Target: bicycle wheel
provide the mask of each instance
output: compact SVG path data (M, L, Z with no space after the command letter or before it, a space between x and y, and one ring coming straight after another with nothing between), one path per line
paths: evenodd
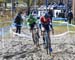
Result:
M47 51L49 54L49 36L47 34Z
M46 47L47 53L48 55L48 50L49 46L48 48L49 45L48 44L48 37L46 41L47 41L46 43L47 45Z
M52 48L51 47L51 39L49 39L49 53L51 57Z
M38 33L36 33L35 36L35 40L37 47L39 44L39 40Z
M48 32L46 32L46 37L45 35L46 43L46 47L47 55L49 52L50 56L52 51L51 44L51 40L49 38Z
M37 47L39 44L39 37L37 32L35 28L33 32L34 32L34 43Z
M48 38L48 34L45 30L45 36L44 34L45 40L45 47L48 55L48 48L49 46L48 41L49 43Z

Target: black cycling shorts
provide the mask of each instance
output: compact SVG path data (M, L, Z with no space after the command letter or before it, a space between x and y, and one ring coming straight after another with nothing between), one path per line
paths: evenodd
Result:
M48 33L50 30L50 25L48 24L42 24L42 25L45 29Z
M34 30L33 29L36 23L35 22L31 24L29 24L30 28L30 30Z

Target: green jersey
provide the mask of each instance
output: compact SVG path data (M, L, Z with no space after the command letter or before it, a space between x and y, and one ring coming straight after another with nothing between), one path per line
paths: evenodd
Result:
M28 23L31 24L33 24L35 22L36 24L37 19L33 16L30 14L28 19Z

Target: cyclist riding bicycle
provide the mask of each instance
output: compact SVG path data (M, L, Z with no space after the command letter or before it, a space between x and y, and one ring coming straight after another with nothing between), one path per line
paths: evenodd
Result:
M39 36L39 30L37 24L37 19L31 14L30 13L28 20L29 25L30 29L31 34L32 32L32 37L34 44L35 45L36 45L34 39L33 28L34 30L35 24L37 26L38 38Z
M50 24L51 20L47 12L44 16L42 16L40 20L41 22L42 27L41 28L41 32L43 39L43 44L45 44L44 33L44 31L47 31L49 38L50 41L50 27L52 30L52 34L54 34L53 26L52 28Z

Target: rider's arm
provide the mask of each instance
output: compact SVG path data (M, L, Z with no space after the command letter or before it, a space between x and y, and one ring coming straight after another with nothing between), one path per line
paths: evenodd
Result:
M52 30L52 34L54 34L54 29L52 25L52 23L50 23L50 26Z
M49 17L50 26L52 30L52 34L54 34L54 29L53 28L51 19Z

